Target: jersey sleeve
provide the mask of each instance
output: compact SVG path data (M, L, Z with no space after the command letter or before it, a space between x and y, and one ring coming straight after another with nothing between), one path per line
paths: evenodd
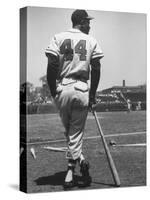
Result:
M92 43L93 48L91 49L93 49L91 57L91 59L97 58L101 58L100 59L104 57L104 55L101 48L95 39L94 40L93 38Z
M58 43L56 37L54 36L51 40L48 46L45 51L46 55L48 53L52 54L56 56L59 56L59 52Z

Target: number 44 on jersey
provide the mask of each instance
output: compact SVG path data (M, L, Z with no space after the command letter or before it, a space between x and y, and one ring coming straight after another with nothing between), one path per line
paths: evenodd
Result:
M79 57L80 61L85 61L86 59L87 50L86 49L86 40L81 40L75 45L74 50L74 52L71 44L72 43L71 39L65 39L60 47L60 53L63 54L64 54L64 60L67 61L72 61L73 59L73 54L75 53L79 55Z

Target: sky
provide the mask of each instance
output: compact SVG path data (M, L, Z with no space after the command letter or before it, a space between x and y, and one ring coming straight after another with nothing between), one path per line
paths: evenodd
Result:
M102 66L101 71L101 78L98 90L106 89L107 88L118 85L121 86L124 79L127 86L133 86L147 83L146 82L146 41L146 14L103 11L88 10L87 13L95 19L91 21L91 26L90 35L94 37L98 42L104 54L104 58L102 58L101 63ZM45 55L45 50L48 45L51 38L57 33L70 29L72 25L71 22L71 15L74 9L51 8L33 7L28 7L27 14L27 81L31 82L35 86L41 86L40 77L46 74L47 64L47 59Z

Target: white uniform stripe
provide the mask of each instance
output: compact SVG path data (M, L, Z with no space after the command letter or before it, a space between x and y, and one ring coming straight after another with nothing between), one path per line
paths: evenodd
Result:
M55 52L49 49L46 49L45 53L50 53L56 56L57 56L59 55Z
M99 53L95 54L92 56L92 58L101 57L101 58L105 56L104 55L102 52L101 54Z

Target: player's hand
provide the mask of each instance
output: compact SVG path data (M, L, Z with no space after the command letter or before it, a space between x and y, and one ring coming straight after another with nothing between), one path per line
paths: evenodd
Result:
M63 89L61 85L58 85L55 91L54 89L52 94L51 92L53 98L55 99L56 96L61 93Z
M55 92L57 91L53 91L52 93L51 91L52 98L55 99L57 93Z

